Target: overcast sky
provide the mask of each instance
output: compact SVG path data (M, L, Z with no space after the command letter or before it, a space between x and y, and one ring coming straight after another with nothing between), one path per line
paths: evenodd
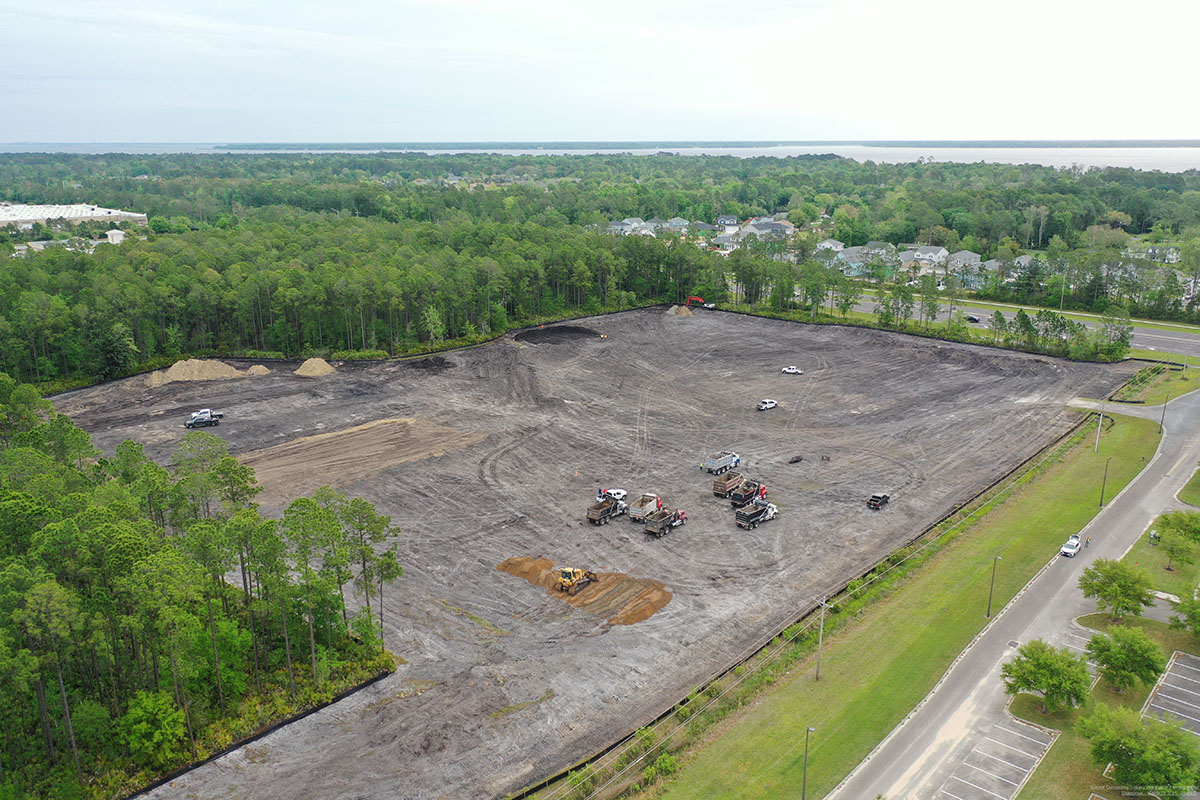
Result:
M1200 138L1195 35L1200 21L1200 4L1187 0L1141 0L1137 3L1071 0L760 0L615 0L588 3L565 0L328 0L171 2L162 0L0 0L4 113L0 115L0 141L81 142L404 141Z

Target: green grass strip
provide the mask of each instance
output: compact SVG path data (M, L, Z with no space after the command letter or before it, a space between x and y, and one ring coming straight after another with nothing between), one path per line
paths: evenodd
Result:
M1177 496L1179 500L1193 506L1200 507L1200 469L1194 473L1187 483L1179 492Z
M1081 529L1096 513L1104 462L1112 456L1107 482L1112 497L1142 469L1158 445L1157 423L1118 416L1103 436L1099 453L1093 453L1088 429L1078 433L1067 453L1019 483L986 514L891 590L890 595L869 607L856 619L827 637L820 683L814 681L813 659L798 663L698 748L686 754L683 766L662 795L673 800L693 798L770 798L793 795L802 778L802 752L805 728L813 725L807 781L813 798L829 792L929 692L962 649L984 627L992 558L1003 557L996 575L994 608L1000 608L1053 556L1064 537Z

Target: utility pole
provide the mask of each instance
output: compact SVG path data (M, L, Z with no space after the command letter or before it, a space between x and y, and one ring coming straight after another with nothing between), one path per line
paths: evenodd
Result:
M1098 425L1096 435L1096 439L1094 451L1098 453L1098 448L1105 406L1106 398L1102 398L1102 405L1098 421Z
M1102 482L1102 486L1100 496L1099 509L1103 508L1107 474L1109 463L1112 459L1111 456L1106 459Z
M993 567L989 592L988 607L985 616L986 618L990 618L991 612L995 577L997 564L1001 557L999 556L995 556L993 562Z
M1166 396L1166 399L1163 404L1162 413L1160 421L1160 435L1164 432L1165 419L1165 415L1166 409L1170 399L1169 391Z
M823 596L820 601L821 605L820 624L819 631L818 648L815 680L820 681L820 675L823 639L823 630L827 600Z

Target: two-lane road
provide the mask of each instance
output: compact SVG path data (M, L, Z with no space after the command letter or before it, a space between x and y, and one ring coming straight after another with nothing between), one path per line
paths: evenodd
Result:
M1177 504L1174 495L1186 482L1200 458L1200 392L1171 400L1166 415L1166 432L1156 455L1141 473L1084 529L1092 544L1075 559L1056 558L1002 610L931 693L829 797L838 800L862 800L880 795L890 800L967 797L973 790L956 779L982 742L996 739L993 728L1012 722L1005 709L1007 698L998 672L1019 644L1040 638L1062 646L1073 644L1071 620L1095 609L1094 603L1084 599L1076 584L1082 570L1097 558L1120 558L1158 513ZM1021 787L1015 782L975 792L984 797L1012 797ZM1122 412L1157 420L1162 407L1122 408Z

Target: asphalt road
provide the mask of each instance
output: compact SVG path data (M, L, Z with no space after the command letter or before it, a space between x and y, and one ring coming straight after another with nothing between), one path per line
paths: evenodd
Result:
M1141 326L1134 324L1132 347L1200 357L1200 333L1191 334L1165 329L1155 326ZM975 305L970 300L956 304L955 308L964 314L977 316L982 323L972 325L973 328L980 329L991 319L997 309L993 306ZM862 301L856 306L855 310L866 313L872 313L876 304L874 296L866 295ZM937 320L946 321L949 317L948 309L944 303ZM1016 315L1016 307L1001 310L1005 317L1010 320ZM1091 329L1098 324L1098 316L1094 319L1084 320L1084 324Z
M1139 476L1086 527L1083 535L1092 537L1091 546L1074 559L1055 557L994 619L916 710L829 796L838 800L860 800L881 795L889 800L911 800L950 796L945 787L958 767L997 724L1012 722L1005 709L1007 700L999 673L1001 664L1012 656L1019 644L1040 638L1062 646L1070 641L1072 619L1095 610L1095 602L1085 599L1077 586L1080 573L1097 558L1119 559L1158 513L1178 505L1175 494L1186 483L1200 457L1200 392L1173 399L1167 407L1165 435L1155 456ZM1160 407L1122 408L1124 413L1156 419Z

